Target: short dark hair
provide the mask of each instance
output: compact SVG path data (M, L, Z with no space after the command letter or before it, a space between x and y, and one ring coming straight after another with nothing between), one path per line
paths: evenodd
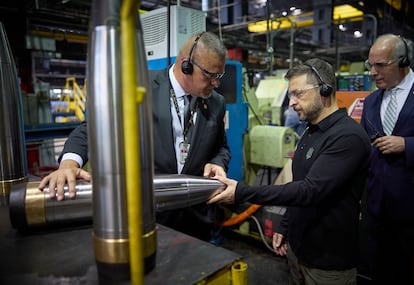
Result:
M310 84L317 84L321 83L320 80L311 67L312 65L316 69L319 74L324 82L332 86L333 90L332 94L334 94L336 89L336 80L335 73L331 64L323 60L317 58L313 58L306 61L302 64L289 69L285 76L285 79L290 80L292 77L307 74L307 82Z

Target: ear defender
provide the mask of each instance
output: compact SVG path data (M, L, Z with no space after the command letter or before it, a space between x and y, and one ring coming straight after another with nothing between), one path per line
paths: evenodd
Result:
M194 67L193 69L193 65L191 62L191 57L193 52L195 48L197 43L201 37L203 33L200 33L195 39L190 49L188 56L188 58L182 61L181 67L182 73L187 74L185 75L190 75L193 73Z
M193 72L193 67L192 63L188 60L184 60L182 63L181 70L182 68L182 73L183 73L187 75L191 75Z
M405 47L405 55L400 56L398 61L398 65L400 68L404 68L410 66L409 54L408 47L407 43L403 37L400 37Z
M333 87L329 84L325 82L322 78L320 74L317 70L313 65L305 64L303 64L309 67L310 67L313 72L317 77L320 82L319 84L320 86L320 95L324 97L327 97L331 95L333 91Z

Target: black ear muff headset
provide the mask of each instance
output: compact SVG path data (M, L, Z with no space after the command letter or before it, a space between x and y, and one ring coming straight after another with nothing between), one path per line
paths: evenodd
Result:
M407 43L404 38L400 37L404 45L405 49L405 55L400 56L398 61L398 65L400 68L404 68L405 67L410 66L409 54L408 47Z
M333 91L333 87L329 84L325 82L322 78L320 74L314 66L309 64L303 64L305 65L309 67L310 67L313 72L317 77L320 82L319 84L320 86L320 95L324 97L327 97L331 95Z
M182 73L186 74L187 75L191 75L193 72L193 65L191 62L191 57L193 52L195 48L197 43L203 34L204 33L200 33L195 39L190 49L188 56L188 58L182 61L181 67Z

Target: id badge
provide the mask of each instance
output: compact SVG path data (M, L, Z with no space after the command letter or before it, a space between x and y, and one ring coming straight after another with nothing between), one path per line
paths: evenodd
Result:
M184 141L179 144L180 154L180 163L183 164L185 163L190 147L190 143L189 145L188 143Z

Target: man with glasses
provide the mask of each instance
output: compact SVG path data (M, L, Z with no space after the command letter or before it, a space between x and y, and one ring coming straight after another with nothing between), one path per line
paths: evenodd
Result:
M283 205L288 207L283 219L273 235L273 248L277 254L287 255L290 270L289 284L356 284L358 256L358 228L361 196L364 190L370 154L370 143L369 138L361 126L347 115L346 109L338 109L335 96L336 77L330 64L320 59L309 59L304 64L291 68L285 76L289 83L288 92L289 104L299 115L300 119L308 121L308 126L299 141L292 160L293 181L283 185L249 186L224 177L215 177L228 186L225 190L219 189L216 195L207 203L237 203L248 202L264 205Z
M368 178L367 201L368 229L368 244L372 269L372 278L375 284L414 284L414 72L410 69L409 50L406 40L396 35L386 34L379 37L371 47L366 65L378 89L365 98L361 123L372 140L372 152Z
M227 51L223 43L214 33L204 32L193 35L184 43L177 56L175 64L163 70L150 71L150 81L152 92L154 167L155 174L186 174L198 176L211 177L217 175L226 175L230 158L230 152L227 143L224 122L226 109L224 97L213 90L220 85L220 80L224 75L226 55ZM51 197L60 200L64 199L64 185L68 184L70 197L74 197L76 193L76 179L84 179L90 181L91 177L89 173L82 169L88 160L87 128L85 122L74 130L68 138L59 159L59 169L44 178L39 185L39 189L44 189L48 184ZM185 219L199 215L206 222L211 222L206 216L211 209L204 205L185 210L158 214L156 221L204 239L209 238L209 229L198 220L190 226L181 223L181 216L186 215ZM185 105L189 106L189 111L185 113ZM194 214L192 210L199 211Z

